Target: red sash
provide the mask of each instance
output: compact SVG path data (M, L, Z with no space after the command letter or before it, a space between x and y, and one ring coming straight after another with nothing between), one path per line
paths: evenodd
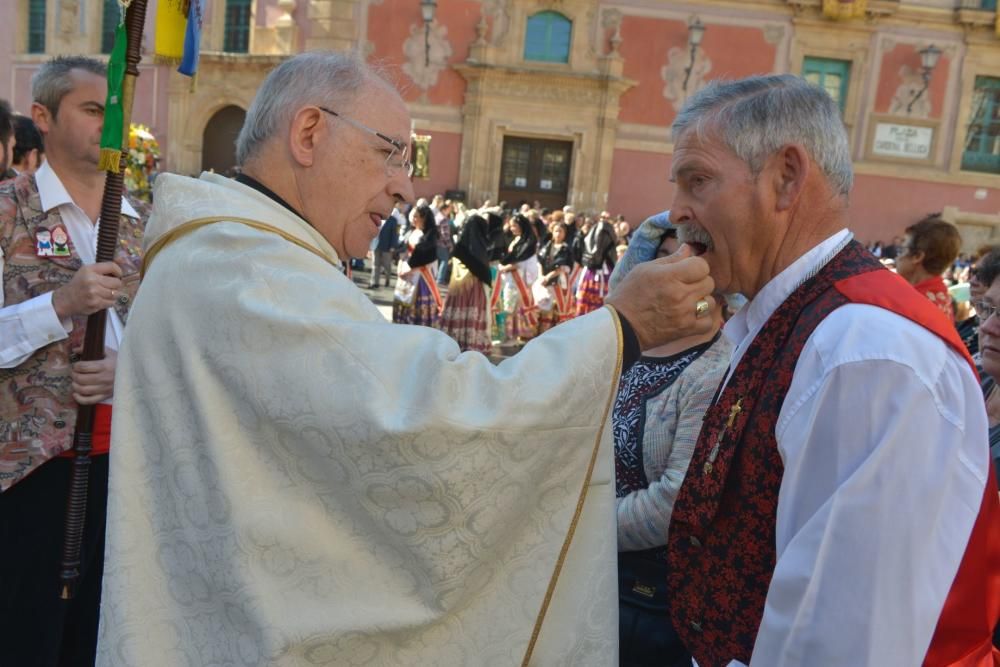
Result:
M436 281L431 273L428 265L419 267L418 271L428 286L437 308L439 315L443 310L443 301L438 288Z
M501 274L499 272L495 277L493 283L489 304L491 312L497 312L497 305L500 299L502 288Z
M567 307L560 317L561 321L570 319L575 317L576 305L576 285L582 271L582 266L579 264L575 264L571 271L567 282L566 295L566 301Z
M988 473L979 513L957 573L942 610L924 662L925 667L989 667L1000 664L1000 653L992 644L992 634L1000 615L1000 503L993 465L988 461ZM975 372L975 365L955 329L936 306L898 277L888 272L873 271L836 283L836 288L852 302L879 306L912 320L934 333L965 358Z
M537 326L537 316L538 308L535 304L532 295L519 271L516 269L510 273L521 298L521 310L530 327Z
M570 306L570 299L568 289L563 287L557 279L553 286L554 299L559 313L560 322L571 317L569 312Z
M571 293L575 291L574 288L578 280L582 270L582 265L576 264L573 268L570 274L568 282L568 289Z

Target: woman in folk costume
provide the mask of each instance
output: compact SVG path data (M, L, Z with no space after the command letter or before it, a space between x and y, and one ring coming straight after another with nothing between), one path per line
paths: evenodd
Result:
M573 258L570 246L566 241L567 228L563 222L556 222L551 225L551 240L545 243L538 255L542 273L532 286L533 295L539 310L538 317L538 333L542 333L570 316L570 289L568 278L573 267Z
M433 212L427 205L416 207L412 221L413 227L407 234L404 240L407 256L400 260L397 269L398 278L395 289L393 307L393 322L429 326L438 325L442 302L434 276L437 262L437 251L438 231Z
M501 261L499 275L501 284L502 310L507 314L505 332L508 340L515 339L522 342L535 336L537 328L537 318L531 286L538 277L539 265L536 253L537 245L530 221L524 215L516 214L510 221L509 231L513 236ZM496 300L495 296L490 300L495 304Z
M610 222L602 219L597 222L587 233L583 240L581 263L583 267L583 274L576 292L576 315L580 316L600 308L608 291L608 279L616 263L616 252L617 234Z
M615 452L619 587L620 667L689 667L692 659L675 631L670 617L666 554L667 534L675 499L683 481L701 429L703 418L727 369L732 347L721 331L725 301L720 297L710 315L714 324L708 333L683 338L643 352L638 361L622 375L612 415ZM679 249L676 230L670 227L663 232L656 258L670 255ZM611 277L611 285L620 282L634 263L622 260ZM647 231L661 233L659 228L647 226Z
M490 267L488 225L487 220L475 212L466 218L453 249L451 277L447 295L441 317L440 328L457 342L463 351L472 350L488 354L492 346L489 332L489 318L488 291L492 284Z

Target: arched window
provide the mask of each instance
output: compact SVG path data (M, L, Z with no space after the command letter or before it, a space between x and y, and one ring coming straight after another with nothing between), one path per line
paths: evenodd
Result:
M524 59L536 61L568 63L571 42L572 22L562 14L552 11L543 11L528 18L524 50Z
M226 0L225 7L224 51L232 53L249 53L249 41L251 26L251 0Z
M45 53L45 48L46 4L46 0L29 0L28 5L28 30L27 53Z

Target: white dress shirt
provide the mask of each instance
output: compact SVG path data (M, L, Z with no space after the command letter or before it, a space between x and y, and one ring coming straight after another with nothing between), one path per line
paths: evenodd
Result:
M47 293L14 305L4 307L4 294L0 290L0 368L14 368L24 362L37 350L53 342L67 338L73 327L71 319L59 320L52 304L52 293ZM34 173L43 210L48 213L54 209L58 211L75 250L84 264L95 264L97 237L99 222L95 224L80 207L75 204L55 172L47 161ZM112 307L108 312L108 324L105 335L105 347L117 350L125 325ZM121 212L132 217L140 217L123 196ZM4 267L4 256L0 249L0 275Z
M853 667L920 664L925 656L945 600L958 569L981 504L988 473L987 423L981 391L967 362L938 337L909 320L878 307L850 303L834 311L820 323L803 347L774 431L784 467L776 519L776 564L751 661L752 666L849 665ZM809 276L822 267L851 236L845 229L813 249L768 283L748 306L730 320L724 331L734 344L733 368L776 308Z

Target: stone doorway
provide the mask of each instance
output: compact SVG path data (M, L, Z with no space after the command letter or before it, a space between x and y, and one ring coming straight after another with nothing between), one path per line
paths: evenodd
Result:
M561 208L566 204L569 189L573 148L573 142L512 136L504 136L499 189L499 201L506 201L511 208L517 208L523 201L532 204L537 201L541 207L553 210Z

